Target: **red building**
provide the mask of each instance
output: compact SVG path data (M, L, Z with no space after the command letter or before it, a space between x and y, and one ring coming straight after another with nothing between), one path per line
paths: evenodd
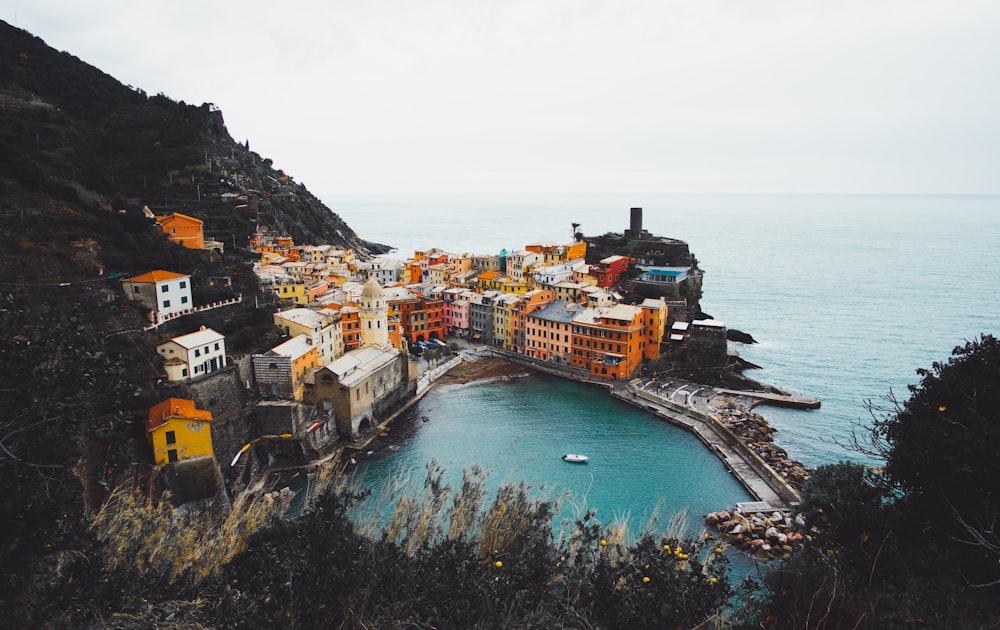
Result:
M391 305L398 314L405 338L411 343L418 341L428 341L432 339L443 339L446 333L444 323L444 302L439 299L419 297L391 301Z
M632 262L630 258L618 255L614 255L603 259L596 265L591 265L589 274L597 279L598 286L605 288L610 288L616 285L619 281Z

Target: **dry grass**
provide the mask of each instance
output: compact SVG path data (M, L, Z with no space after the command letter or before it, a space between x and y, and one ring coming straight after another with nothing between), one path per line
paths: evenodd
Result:
M237 500L230 513L223 517L216 513L202 512L192 515L180 515L165 497L155 505L125 488L119 488L102 507L90 524L98 539L105 544L105 560L108 570L132 569L139 573L150 571L165 576L171 584L183 578L194 583L214 574L245 548L248 539L282 514L287 507L287 502L267 497L256 500Z

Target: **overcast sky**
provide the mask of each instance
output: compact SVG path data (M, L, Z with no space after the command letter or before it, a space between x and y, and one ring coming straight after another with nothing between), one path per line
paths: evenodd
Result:
M672 1L588 0L333 0L297 2L127 2L115 0L7 0L1 17L133 86L191 103L213 102L221 108L230 133L317 193L528 192L999 193L1000 181L1000 2L989 0Z

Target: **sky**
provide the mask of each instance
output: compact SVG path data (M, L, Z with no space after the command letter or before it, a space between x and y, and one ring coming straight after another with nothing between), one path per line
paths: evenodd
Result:
M4 0L0 18L140 89L195 104L214 102L222 111L229 132L318 195L446 193L693 193L1000 194L1000 3L993 0L686 0L343 0L268 2L69 0Z

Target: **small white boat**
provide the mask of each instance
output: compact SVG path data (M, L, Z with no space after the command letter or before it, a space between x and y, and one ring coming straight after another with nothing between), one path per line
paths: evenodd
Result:
M562 456L563 461L574 463L585 463L589 460L588 456L580 454L566 454Z

